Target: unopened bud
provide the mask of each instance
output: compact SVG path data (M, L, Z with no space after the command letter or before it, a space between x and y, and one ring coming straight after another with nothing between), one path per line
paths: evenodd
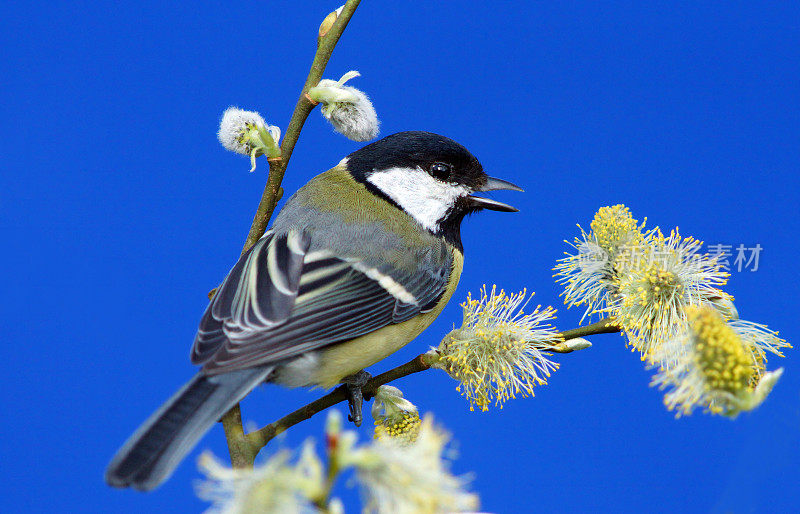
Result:
M557 344L553 347L552 351L558 353L570 353L574 351L586 349L592 346L591 342L583 338L575 338Z
M319 27L318 36L318 43L330 30L341 13L344 7L344 4L334 11L328 14L322 22Z

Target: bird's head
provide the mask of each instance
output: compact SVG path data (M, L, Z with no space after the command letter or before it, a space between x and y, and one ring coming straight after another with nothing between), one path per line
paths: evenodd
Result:
M356 180L363 183L369 190L385 199L410 215L425 228L433 233L458 238L460 224L465 215L484 209L516 213L516 208L506 204L474 195L474 193L501 190L523 191L517 186L504 180L490 177L484 172L481 164L465 147L446 137L427 132L413 131L393 134L360 149L346 157L347 168Z

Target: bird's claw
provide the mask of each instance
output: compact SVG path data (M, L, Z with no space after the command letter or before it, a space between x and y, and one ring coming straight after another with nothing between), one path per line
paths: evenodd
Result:
M362 370L354 374L344 378L342 381L345 387L345 392L348 400L350 415L349 413L348 420L353 422L359 428L363 420L362 410L364 397L362 387L373 377L367 372Z
M362 414L363 400L363 396L360 388L349 384L346 384L350 414L348 416L348 420L353 422L357 428L361 426L363 418Z

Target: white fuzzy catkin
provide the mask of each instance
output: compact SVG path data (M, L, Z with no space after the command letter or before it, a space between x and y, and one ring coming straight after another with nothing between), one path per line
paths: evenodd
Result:
M362 142L368 141L375 138L379 132L379 122L376 111L366 94L352 87L346 88L359 98L354 103L340 103L326 116L337 131L352 140Z
M309 97L323 104L322 114L333 126L335 130L352 140L362 142L372 140L379 134L379 120L373 104L365 93L353 87L344 85L346 81L361 75L356 71L349 71L338 81L327 79L321 80L318 85L309 91Z
M242 136L251 128L258 127L266 127L266 123L262 116L257 112L245 110L232 106L224 111L220 124L218 134L218 138L223 147L236 153L249 156L253 149L252 145Z
M259 113L244 110L231 106L223 113L218 134L218 139L225 148L236 153L249 156L251 160L251 172L256 169L256 156L265 155L272 158L280 157L280 140L281 132L278 126L267 125Z

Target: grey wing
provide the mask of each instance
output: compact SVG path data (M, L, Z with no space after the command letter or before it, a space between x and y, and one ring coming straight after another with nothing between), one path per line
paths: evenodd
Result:
M204 314L192 349L192 362L203 364L206 373L218 373L278 362L337 342L346 341L394 323L400 323L432 308L444 292L452 269L452 257L443 244L420 255L405 256L415 261L407 272L388 265L373 266L359 259L338 256L327 250L309 251L310 241L306 234L291 231L284 235L263 237L233 268Z
M268 232L247 252L240 259L230 272L217 291L202 317L191 352L191 361L196 364L204 363L227 344L229 332L261 331L285 322L293 309L304 259L310 242L307 234L293 231L277 237Z

